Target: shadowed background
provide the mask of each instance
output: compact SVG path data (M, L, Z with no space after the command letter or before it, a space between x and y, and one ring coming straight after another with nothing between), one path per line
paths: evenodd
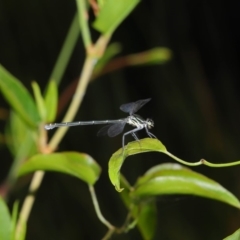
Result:
M154 119L155 126L152 131L163 143L171 153L185 160L193 162L203 158L215 163L231 162L240 159L239 141L240 137L239 74L239 2L231 1L215 2L178 0L141 1L135 10L116 31L111 42L119 42L123 47L122 56L147 50L159 46L168 47L172 52L172 59L166 64L123 68L100 77L91 82L76 119L87 120L118 119L127 116L118 109L121 104L151 97L153 99L139 111L140 116ZM44 90L76 10L75 1L17 1L1 0L0 5L0 63L21 81L31 91L31 81L36 80ZM106 228L100 223L95 214L86 184L71 177L55 173L47 173L39 192L29 220L27 240L78 239L99 239L106 233ZM197 239L222 239L239 228L240 213L232 207L216 201L190 196L157 197L159 215L156 239L168 240ZM102 167L102 175L96 185L96 190L102 212L111 223L120 226L124 221L126 210L117 193L108 178L107 167L109 158L121 145L121 136L111 139L106 137L96 138L97 126L85 126L70 129L59 146L59 151L70 150L85 152L92 156ZM172 160L159 153L146 153L128 158L123 167L123 172L127 178L132 183L151 166ZM217 181L238 197L240 196L239 181L240 166L222 169L210 168L203 166L192 169ZM60 97L70 84L77 79L81 70L85 54L81 38L79 40L59 88ZM1 160L0 175L1 182L6 177L12 158L3 142L0 147ZM23 183L12 192L12 200L16 198L23 200L27 190L27 185ZM136 229L125 235L115 236L115 239L142 239ZM7 119L0 119L0 129L2 134ZM0 95L0 107L8 109L8 106ZM62 119L66 106L58 115L58 122ZM139 137L146 137L144 131ZM97 33L93 30L93 36L97 37Z

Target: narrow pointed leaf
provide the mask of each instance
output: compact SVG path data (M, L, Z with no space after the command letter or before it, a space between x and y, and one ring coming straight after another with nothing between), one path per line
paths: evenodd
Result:
M131 66L138 65L143 65L158 64L162 64L171 59L171 57L172 53L171 53L170 49L162 47L157 47L159 48L154 48L147 51L141 52L136 54L128 55L126 59L126 60L128 63L128 65L133 65Z
M16 240L15 237L15 233L17 221L18 213L19 203L16 201L13 206L12 217L12 229L11 240Z
M11 219L7 206L2 198L0 198L0 239L5 240L10 240L11 238L11 232L12 228Z
M0 66L0 90L9 104L28 124L29 125L35 128L40 120L40 118L37 109L33 100L31 96L21 82L12 75L2 66Z
M226 203L235 207L240 208L240 203L238 199L231 193L226 189L218 183L209 178L205 177L204 175L200 174L178 164L162 164L156 166L151 169L142 177L138 180L136 184L135 189L132 193L132 197L146 197L158 195L169 194L188 194L195 195L216 200Z
M19 171L19 176L21 176L38 170L51 171L55 171L71 175L79 178L89 184L94 184L97 180L100 174L101 170L99 166L89 155L81 153L73 152L61 152L63 153L43 154L39 154L32 157L27 162L22 165Z
M108 33L112 33L118 26L129 14L136 6L140 1L138 0L123 0L119 1L113 0L107 0L103 5L97 18L93 24L93 27L97 30L104 34Z
M240 238L240 229L239 229L236 231L231 235L223 239L224 240L239 240Z
M22 220L19 219L20 222L18 224L20 225L17 225L18 215L19 202L15 202L13 207L12 218L12 231L11 240L24 240L26 236L26 232L27 228L26 221ZM17 226L19 227L16 227Z
M47 113L46 120L46 122L50 122L54 121L56 116L57 110L58 97L57 86L55 81L50 81L47 87L47 89L44 97L45 99L45 105Z
M44 99L43 99L39 85L38 85L36 81L32 82L32 86L34 94L35 100L37 106L38 112L40 116L42 121L44 122L46 118L46 109Z
M109 166L108 170L109 174L109 177L112 183L115 187L117 191L120 191L124 190L120 188L120 181L119 176L121 167L124 162L125 158L128 156L140 153L154 151L162 151L162 152L166 151L166 148L159 140L147 138L139 141L136 141L128 143L125 147L123 152L122 148L118 150L118 151L114 153L109 161Z

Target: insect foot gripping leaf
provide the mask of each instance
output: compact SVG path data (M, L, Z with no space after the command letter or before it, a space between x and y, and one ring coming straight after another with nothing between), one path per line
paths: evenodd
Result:
M235 207L240 208L240 202L235 196L215 181L178 164L162 164L155 166L145 173L143 177L139 178L132 192L132 197L137 198L167 194L190 194L213 199L226 203ZM115 186L116 190L120 192L124 189L120 187L120 170L127 156L150 151L156 151L164 153L168 153L164 145L159 140L147 138L139 141L129 143L124 150L120 149L113 154L109 162L109 176L111 183Z
M160 151L165 152L166 150L165 146L158 140L156 139L146 138L139 141L130 142L125 146L124 150L124 152L122 148L113 154L109 161L109 165L108 170L109 176L111 183L115 186L116 190L120 192L123 190L120 186L120 170L124 161L128 156L146 152L155 151Z

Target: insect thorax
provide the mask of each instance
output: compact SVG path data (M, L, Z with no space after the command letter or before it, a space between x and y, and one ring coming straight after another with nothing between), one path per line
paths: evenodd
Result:
M135 114L134 115L130 115L128 118L127 123L130 125L138 128L145 127L146 123L146 120L145 120L139 116Z

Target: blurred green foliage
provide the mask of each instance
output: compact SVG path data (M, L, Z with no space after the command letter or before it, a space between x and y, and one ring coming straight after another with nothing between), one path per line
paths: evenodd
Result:
M210 2L197 2L179 1L142 1L134 11L114 33L112 42L121 42L121 53L117 47L105 57L105 61L95 73L95 81L90 84L82 106L77 117L79 120L120 118L121 114L116 107L123 103L151 97L152 101L147 108L141 110L141 115L153 118L155 122L154 134L177 156L192 162L205 158L217 163L233 161L239 159L240 153L238 145L239 127L239 96L238 92L239 60L238 36L236 32L236 23L239 15L233 5L227 9L222 2L217 6ZM8 1L2 1L1 6L2 11L0 24L3 33L0 41L1 63L11 74L1 67L0 84L1 89L14 111L10 118L0 122L0 129L3 134L7 120L9 124L5 140L11 147L12 153L22 161L38 151L37 141L39 132L36 128L42 118L30 95L31 83L35 78L40 89L44 89L48 82L49 77L61 48L76 10L73 2L49 2L45 1L13 3ZM38 193L36 203L28 225L27 239L94 239L105 234L106 228L100 224L95 214L86 186L74 178L52 173L48 173ZM199 198L191 197L178 201L178 196L174 196L164 203L161 197L146 203L146 217L139 218L143 223L149 216L149 211L152 216L158 215L158 222L150 222L157 225L155 239L222 239L239 228L239 213L234 209L219 203ZM59 150L86 152L98 162L103 170L102 174L96 185L97 196L103 213L113 224L121 226L127 210L110 183L107 174L107 165L111 154L119 148L121 139L99 139L95 137L96 128L85 127L71 129L60 144ZM74 95L74 80L78 77L85 55L85 50L80 39L59 85L59 107L63 110L57 113L57 120L61 120L64 107ZM131 184L148 169L162 162L172 161L158 153L145 153L134 156L125 162L122 171ZM239 196L239 167L224 169L212 169L200 166L197 170L218 182L235 195ZM1 146L1 193L4 192L6 176L13 160L7 147ZM9 207L18 197L21 201L26 195L27 186L23 178L9 197ZM55 118L57 93L54 89L50 96L55 95L51 104L45 97L45 107L49 108L48 122ZM138 227L143 236L147 239L153 236L150 225L140 223ZM128 234L115 237L119 239L142 239L137 230L130 230ZM160 45L165 51L163 58L164 65L155 64L161 54L155 57ZM0 96L1 108L8 108L6 100ZM23 84L16 85L10 80L16 76ZM128 207L129 198L126 194L124 203ZM139 68L125 68L137 63ZM152 65L143 68L149 61ZM94 19L90 13L90 24ZM23 152L18 153L17 145ZM17 130L15 122L19 122ZM132 216L137 213L133 209ZM94 38L97 33L92 31ZM130 193L130 187L125 190ZM105 1L100 2L104 7Z

